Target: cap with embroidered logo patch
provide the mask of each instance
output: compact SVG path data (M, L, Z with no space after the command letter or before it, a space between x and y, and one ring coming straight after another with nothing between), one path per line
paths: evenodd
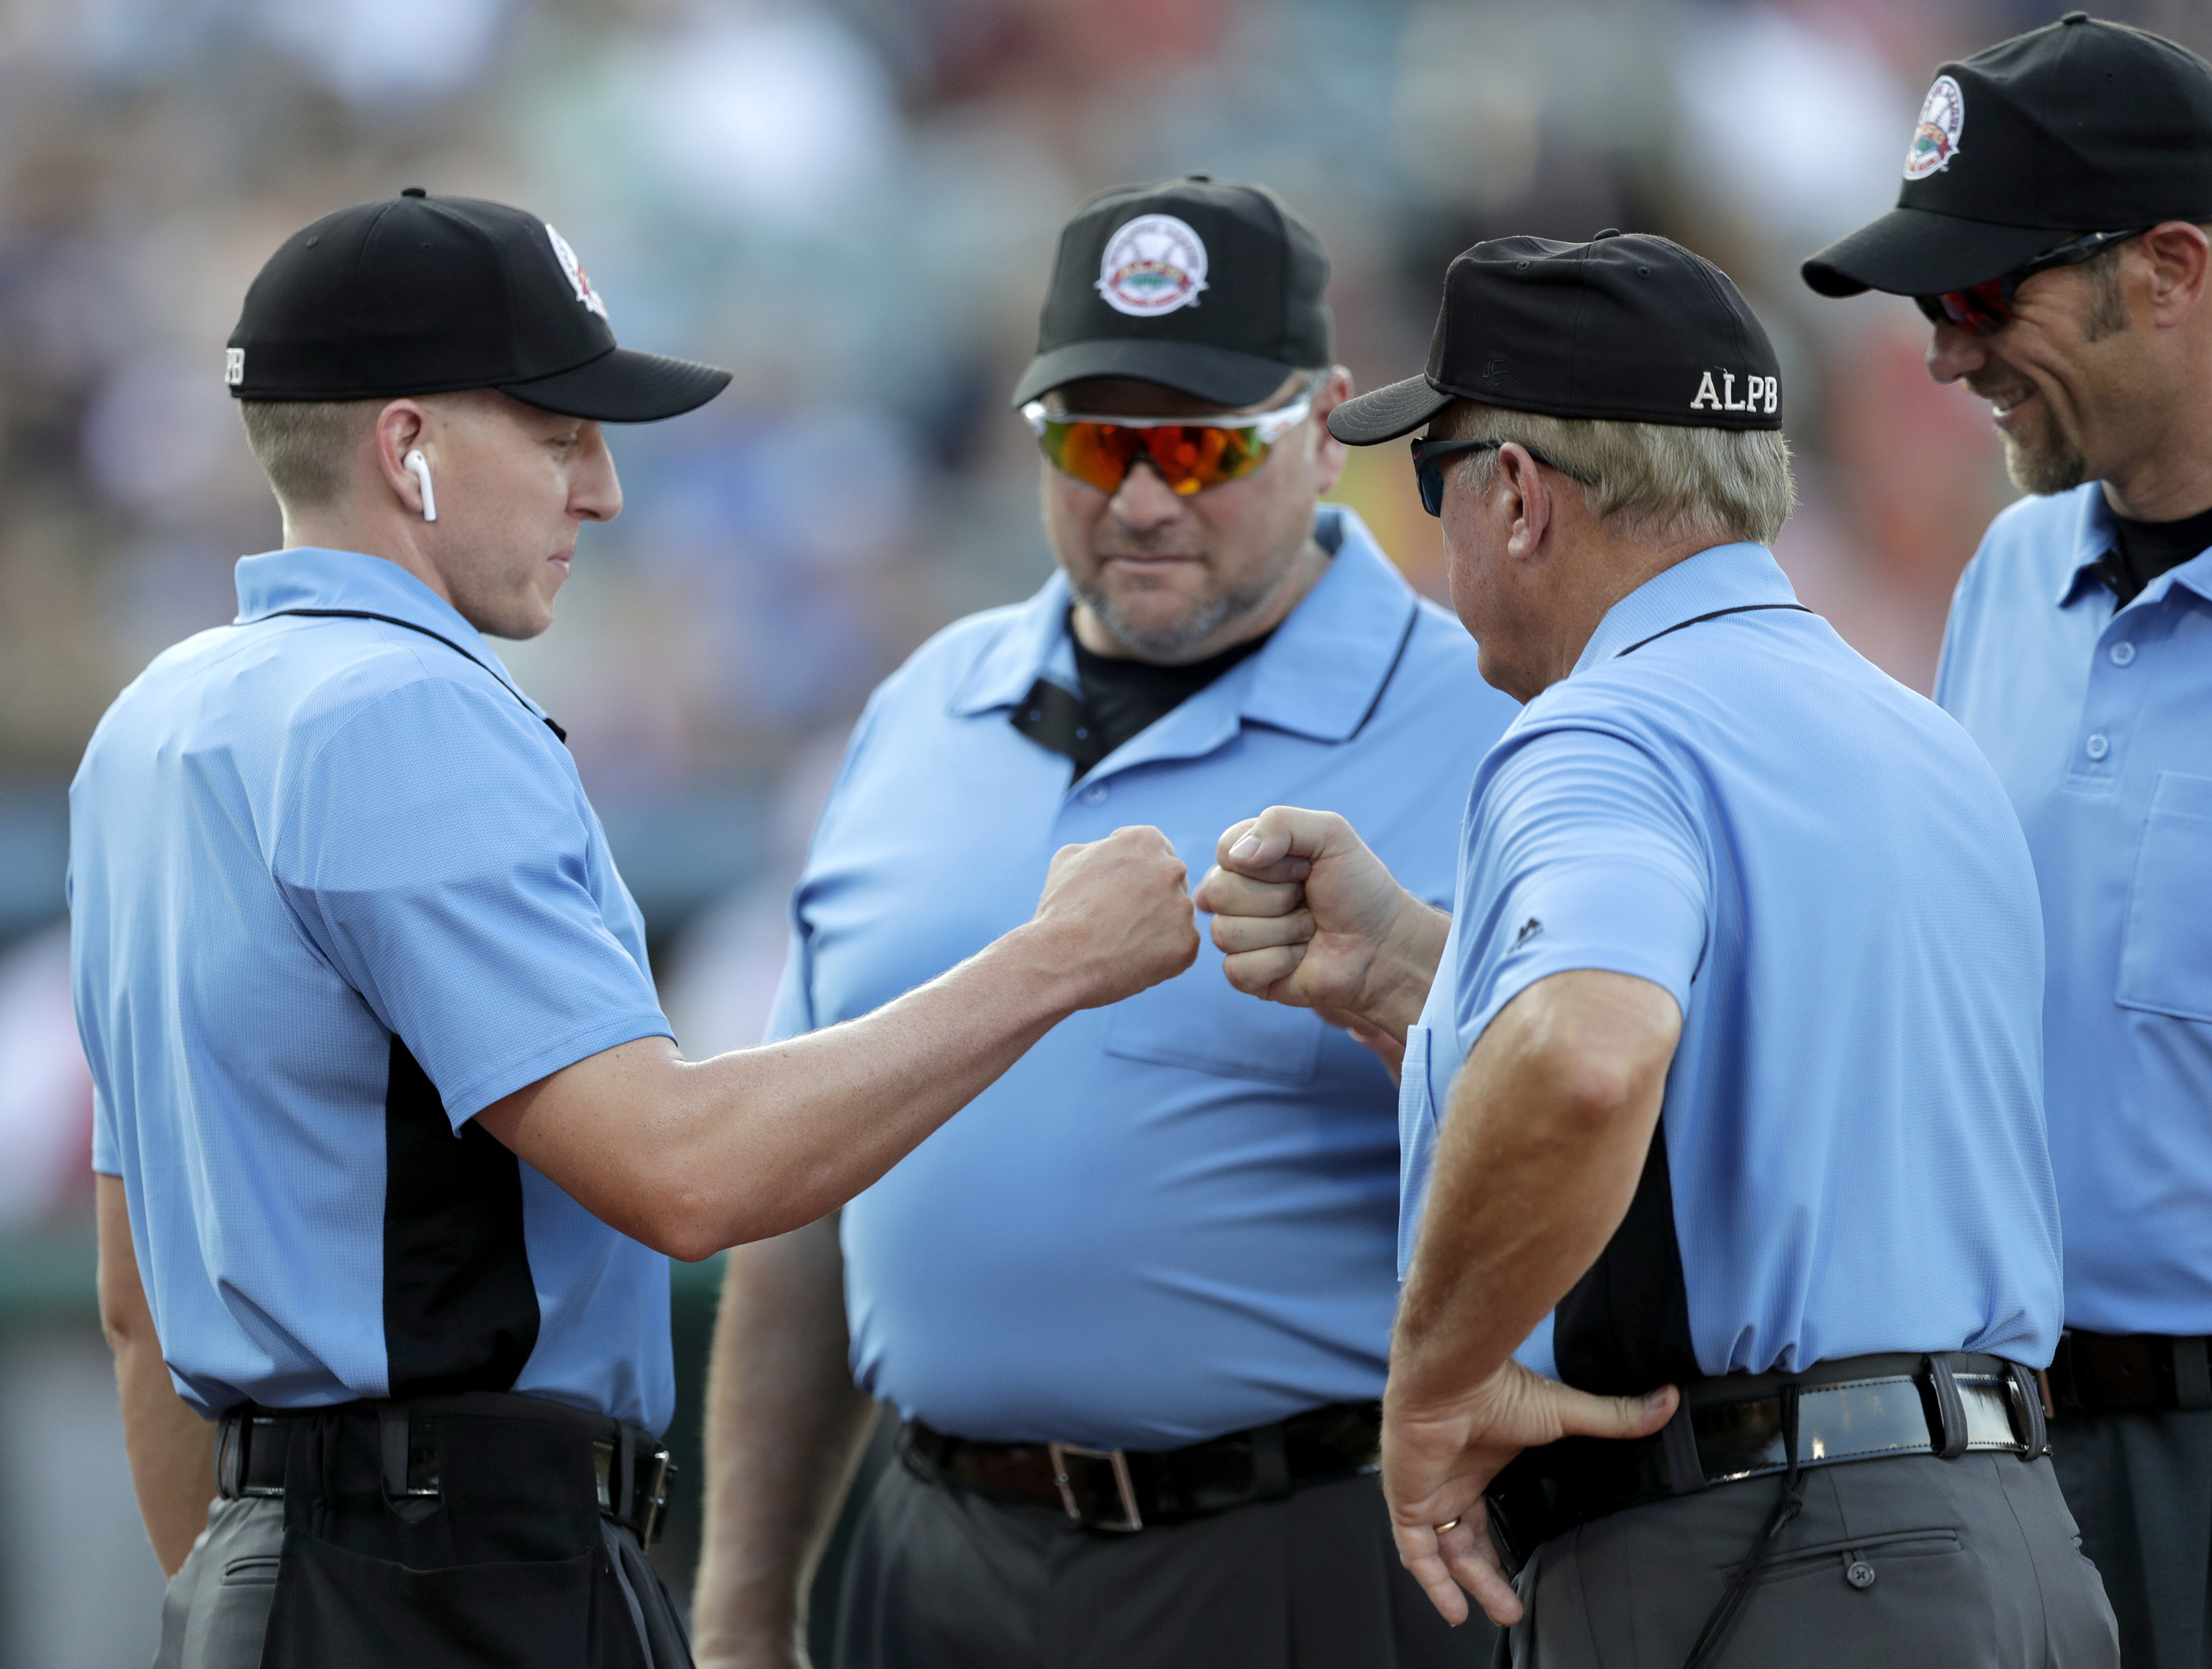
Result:
M1804 261L1802 276L1817 293L1840 297L1871 290L1932 296L1989 282L2084 233L2143 229L2166 220L2212 221L2212 64L2161 36L2079 12L1939 68L1906 149L1897 207Z
M254 278L226 351L225 379L234 397L250 401L320 402L390 398L489 388L563 416L610 422L647 422L690 411L722 391L732 373L714 367L618 347L604 301L568 241L549 224L517 208L472 198L433 197L411 187L399 196L328 214L286 240Z
M1327 367L1333 359L1333 326L1326 297L1330 264L1312 228L1262 187L1193 175L1180 180L1112 190L1086 202L1064 227L1042 313L1037 352L1018 381L1012 402L1017 408L1073 380L1120 375L1150 381L1233 409L1265 400L1295 371Z
M1425 373L1345 402L1330 411L1328 428L1338 440L1354 445L1377 444L1419 428L1456 398L1556 416L1740 429L1773 429L1783 425L1778 363L1763 327L1727 275L1713 264L1662 236L1607 230L1584 244L1518 235L1486 241L1463 252L1450 263Z

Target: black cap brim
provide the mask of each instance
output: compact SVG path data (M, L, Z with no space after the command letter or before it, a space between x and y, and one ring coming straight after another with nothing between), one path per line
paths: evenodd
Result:
M1343 402L1331 410L1327 420L1329 432L1337 440L1348 445L1369 446L1401 437L1425 424L1459 396L1435 389L1424 376L1415 376Z
M499 391L533 406L566 416L601 422L641 422L672 417L694 410L718 395L732 379L730 371L695 362L617 347L570 370L527 381L499 385Z
M1108 338L1068 343L1035 357L1018 381L1011 403L1017 409L1066 384L1094 377L1125 377L1158 384L1196 398L1233 409L1256 404L1275 392L1300 367L1203 343Z
M1901 295L1930 295L1971 287L2000 276L2066 240L2068 231L2006 226L1901 206L1833 243L1803 262L1800 272L1809 287L1821 294L1842 298L1873 289Z

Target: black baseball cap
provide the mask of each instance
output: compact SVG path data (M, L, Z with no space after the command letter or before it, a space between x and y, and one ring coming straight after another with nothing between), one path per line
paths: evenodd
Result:
M2212 64L2158 34L2072 11L2056 22L1940 67L1907 149L1897 208L1803 262L1803 279L1820 294L1844 297L1872 288L1900 294L1936 295L1994 279L2080 234L2144 228L2166 220L2212 221Z
M1762 325L1725 273L1706 259L1661 236L1607 230L1583 244L1522 235L1488 240L1463 252L1449 264L1426 372L1343 403L1329 412L1328 428L1341 442L1369 446L1409 434L1458 398L1554 416L1738 429L1771 429L1782 427L1778 363Z
M604 303L568 244L549 225L521 209L478 199L430 197L413 187L396 197L349 207L323 217L287 240L254 278L228 345L225 378L234 397L248 400L334 402L491 388L564 416L611 422L645 422L680 415L714 398L732 379L727 370L617 347Z
M1179 180L1111 190L1087 201L1064 227L1041 317L1037 351L1013 391L1016 408L1073 380L1118 375L1152 381L1230 408L1250 405L1268 397L1294 370L1327 367L1333 360L1333 326L1326 296L1330 263L1312 228L1264 188L1194 174Z

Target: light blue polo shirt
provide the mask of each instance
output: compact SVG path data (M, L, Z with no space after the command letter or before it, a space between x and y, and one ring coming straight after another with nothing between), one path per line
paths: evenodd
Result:
M2086 569L2114 543L2102 489L2094 482L2063 495L2021 500L1997 517L1956 590L1938 677L1937 696L1989 756L2022 822L2037 871L2048 948L2045 1003L2045 1092L2064 1229L2067 1323L2096 1332L2194 1336L2212 1333L2212 553L2201 554L2155 579L2125 609Z
M1993 773L1955 722L1861 658L1819 617L1795 610L1790 584L1763 546L1714 547L1656 576L1612 608L1567 677L1530 701L1474 779L1451 938L1421 1023L1409 1038L1401 1109L1408 1239L1428 1197L1438 1118L1465 1056L1500 1009L1536 980L1571 969L1607 969L1660 985L1681 1007L1684 1025L1662 1102L1663 1157L1672 1205L1637 1272L1680 1262L1670 1302L1570 1327L1568 1302L1522 1359L1589 1388L1626 1393L1649 1385L1588 1384L1589 1361L1675 1359L1705 1375L1788 1369L1870 1351L1974 1350L2045 1364L2060 1325L2057 1217L2039 1102L2042 931L2027 847Z
M1255 1001L1228 986L1209 940L1194 968L1122 1004L1073 1015L842 1214L853 1369L869 1393L941 1430L973 1438L1163 1449L1381 1392L1395 1291L1396 1138L1392 1083L1370 1053L1309 1012ZM1463 786L1514 708L1479 679L1475 646L1452 617L1417 598L1349 511L1324 507L1316 532L1334 557L1323 576L1266 645L1072 784L1071 762L1015 731L1010 718L1040 675L1074 687L1066 582L1056 576L1030 602L963 620L931 640L876 692L860 721L793 898L794 944L770 1031L780 1038L861 1015L946 969L1031 916L1054 852L1135 823L1163 828L1199 880L1224 827L1273 803L1344 809L1407 885L1441 905L1449 896Z
M665 1259L606 1226L468 1120L508 1093L611 1046L667 1031L647 971L642 928L567 751L464 618L397 564L357 553L296 548L238 563L239 619L164 652L118 696L97 728L71 789L70 895L76 1017L96 1086L95 1168L124 1178L138 1266L179 1393L204 1414L249 1401L280 1408L461 1390L521 1390L660 1429L673 1411ZM405 621L285 616L294 609L359 611Z

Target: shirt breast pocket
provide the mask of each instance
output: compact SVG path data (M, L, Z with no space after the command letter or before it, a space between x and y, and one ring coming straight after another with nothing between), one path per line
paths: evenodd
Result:
M2136 865L2122 950L2117 1000L2121 1006L2212 1023L2212 780L2166 771L2158 777Z
M1196 964L1183 974L1117 1004L1109 1011L1103 1049L1109 1055L1293 1088L1305 1086L1315 1078L1322 1023L1311 1012L1245 996L1229 986L1221 970L1221 954L1207 941Z

